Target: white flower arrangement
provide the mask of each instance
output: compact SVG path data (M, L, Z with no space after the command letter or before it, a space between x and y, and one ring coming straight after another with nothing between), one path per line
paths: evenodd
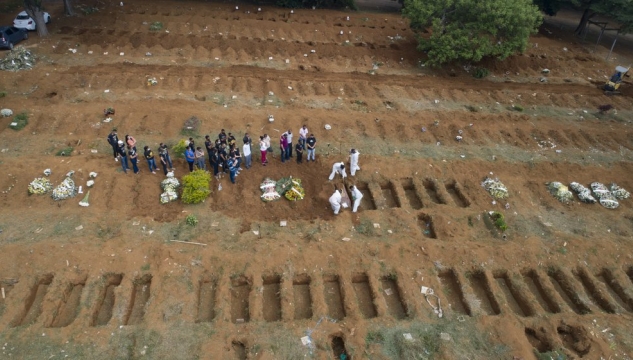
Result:
M52 192L52 198L55 200L62 200L70 198L76 196L77 191L74 180L70 177L74 174L74 171L70 171L67 175L67 177L63 180L61 184L54 188Z
M490 194L493 198L498 199L504 199L508 197L508 191L504 184L497 178L493 179L486 177L481 184Z
M28 193L31 194L37 194L39 195L47 193L52 190L52 185L49 179L40 177L33 180L28 186Z
M591 191L587 188L583 186L583 185L576 182L572 182L569 187L575 192L577 193L580 200L585 203L596 203L596 199L591 195Z
M84 207L88 207L89 205L89 199L90 191L88 191L86 195L79 204L80 206Z
M619 207L619 203L616 198L603 183L595 182L590 184L590 186L593 192L594 196L598 199L600 204L604 207L610 209L614 209Z
M556 197L559 201L566 204L570 203L574 199L573 194L569 191L568 187L559 182L551 182L546 184L548 189L550 193Z
M619 187L616 183L612 183L610 186L611 193L619 200L621 200L626 199L630 197L630 193L626 190L623 188Z
M180 185L178 179L174 177L173 172L167 173L167 178L161 182L161 187L164 192L160 196L160 203L163 204L176 200L178 197L177 190Z

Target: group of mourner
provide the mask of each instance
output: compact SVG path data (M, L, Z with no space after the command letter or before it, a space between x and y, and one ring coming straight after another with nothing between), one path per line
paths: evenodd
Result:
M195 169L207 170L206 158L215 177L220 178L223 174L228 173L232 184L242 169L242 164L247 169L252 167L252 152L253 140L247 132L242 139L243 146L239 146L235 137L231 132L226 133L223 128L214 141L209 135L205 136L204 148L196 145L194 138L189 138L183 155L191 172ZM299 134L296 144L293 144L294 135L290 129L280 135L279 141L280 159L284 163L294 157L299 164L303 162L304 153L307 153L306 162L316 161L315 153L317 141L315 135L309 132L307 126L303 125L299 130ZM121 163L122 169L126 175L129 169L137 175L140 171L138 164L137 141L132 135L125 135L124 139L120 139L115 127L108 136L108 142L112 147L114 160ZM269 156L275 157L270 136L264 134L259 137L260 158L262 166L267 166ZM165 175L175 170L167 145L161 142L158 148L158 160ZM144 146L142 155L146 161L150 172L155 175L158 168L154 151L148 146ZM329 200L334 213L338 214L343 203L342 196L342 189L336 189L334 193ZM338 162L333 165L329 180L333 180L338 173L343 179L347 177L345 162ZM361 169L358 165L359 152L351 148L350 155L350 173L353 177L356 171ZM363 194L352 184L349 189L353 200L353 212L357 211Z

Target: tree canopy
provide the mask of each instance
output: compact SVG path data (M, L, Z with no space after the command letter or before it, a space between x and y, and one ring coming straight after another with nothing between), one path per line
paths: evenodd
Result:
M612 19L621 26L621 32L630 33L633 29L633 0L534 0L535 4L547 15L554 15L563 7L571 7L583 11L581 18L575 31L576 35L582 33L590 19L597 15L605 15Z
M542 16L538 8L529 0L404 0L403 14L410 20L411 28L418 33L418 49L428 53L427 65L436 66L457 60L478 61L485 57L495 57L503 59L517 52L525 51L530 35L536 33L542 21Z

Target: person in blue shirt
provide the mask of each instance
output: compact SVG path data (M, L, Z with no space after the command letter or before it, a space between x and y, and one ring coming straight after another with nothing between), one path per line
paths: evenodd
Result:
M193 150L190 148L192 147L187 147L185 151L185 158L188 164L190 172L192 172L194 169L195 156Z
M234 156L228 159L228 166L230 173L230 179L233 184L235 184L235 179L237 171L237 161Z

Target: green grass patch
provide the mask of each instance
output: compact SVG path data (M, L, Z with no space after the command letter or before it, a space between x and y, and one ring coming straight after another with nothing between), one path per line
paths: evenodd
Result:
M10 128L17 131L21 130L28 125L28 116L26 112L23 112L19 114L15 116L14 116L13 120L9 125Z
M474 320L467 319L462 322L443 319L442 322L433 324L416 321L407 326L383 327L375 327L368 332L366 338L366 346L379 345L384 357L391 359L419 359L423 360L439 358L500 359L508 352L508 348L503 345L493 344L484 331L479 330ZM406 334L410 334L411 338L407 338Z
M152 31L161 31L164 27L163 23L161 22L155 21L157 22L152 22L149 27L149 30Z
M561 351L549 351L544 353L540 353L536 350L535 349L534 353L537 359L540 360L566 360L569 358Z
M358 225L357 224L354 228L357 233L362 234L366 236L374 236L375 234L375 229L373 224L372 221L367 218L363 218Z
M184 136L191 137L199 137L199 130L201 126L201 120L194 116L189 117L191 118L186 119L181 130L180 134Z
M524 111L524 107L518 104L514 104L512 107L512 110L519 112L523 112Z
M58 151L57 150L56 156L71 156L72 152L73 152L74 148L70 146L63 148Z

